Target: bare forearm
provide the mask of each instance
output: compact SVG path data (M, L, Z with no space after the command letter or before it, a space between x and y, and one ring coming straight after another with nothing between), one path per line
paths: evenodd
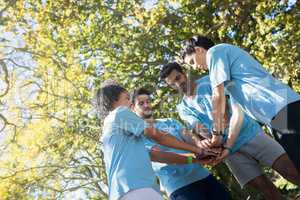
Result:
M202 153L202 150L199 148L195 146L191 145L179 140L175 137L171 135L164 132L162 132L156 129L151 127L152 128L146 128L145 131L145 135L150 138L151 138L157 142L158 143L165 146L177 149L189 151L195 153Z
M188 155L176 154L177 153L168 152L164 152L158 151L160 152L155 151L151 151L151 160L155 162L157 162L169 164L187 164L188 156L192 156L192 154Z
M223 122L224 115L225 111L225 103L226 103L225 99L225 95L219 91L215 91L213 94L212 100L213 110L213 114L214 128L215 128L217 132L224 131Z
M230 122L228 134L228 137L225 145L228 147L232 147L234 144L240 133L241 128L243 123L244 117L244 115L242 111L237 104L236 106L234 106L232 117L231 116Z
M201 151L200 149L195 146L186 143L176 139L174 136L167 134L162 134L160 138L157 141L159 144L173 148L189 151L195 153L200 153Z

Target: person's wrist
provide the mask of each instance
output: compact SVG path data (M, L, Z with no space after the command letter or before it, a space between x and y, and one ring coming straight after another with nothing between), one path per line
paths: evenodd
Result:
M202 153L201 152L202 149L201 148L197 146L193 146L193 150L191 152L195 153L196 154Z
M204 150L201 148L199 148L197 155L203 156L202 155L204 154Z
M200 148L199 147L199 151L196 155L196 159L200 159L200 158L204 157L205 153L204 154L204 149Z
M233 153L233 151L232 147L231 147L227 145L223 145L223 149L226 150L231 154Z

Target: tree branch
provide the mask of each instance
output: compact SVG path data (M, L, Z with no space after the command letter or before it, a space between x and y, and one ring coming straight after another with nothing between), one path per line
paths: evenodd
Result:
M7 5L0 11L0 18L2 18L3 13L10 7L14 5L16 2L16 0L12 0L10 1L9 1Z
M3 93L1 95L0 93L0 98L3 97L8 93L10 86L9 78L8 78L9 76L7 67L6 63L2 60L0 60L0 65L2 68L4 72L4 80L7 85Z

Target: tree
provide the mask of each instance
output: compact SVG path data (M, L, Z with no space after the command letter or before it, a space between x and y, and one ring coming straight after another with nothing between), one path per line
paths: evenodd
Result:
M18 1L2 1L0 5L1 29L21 37L24 45L11 47L6 41L1 41L2 48L20 54L22 59L27 54L33 62L30 67L20 63L6 53L1 59L2 80L7 83L9 89L0 94L1 102L6 102L8 109L0 117L11 129L4 130L6 141L1 156L1 176L0 191L6 199L30 199L36 196L43 199L62 199L71 192L77 191L87 198L106 198L106 177L104 171L103 157L98 145L101 134L101 127L92 107L93 89L99 87L106 79L113 78L130 90L137 85L151 88L154 92L156 113L158 117L176 117L175 106L179 97L169 90L157 79L161 65L171 60L177 59L182 40L197 34L207 35L217 42L229 42L243 47L258 59L268 70L298 91L300 91L300 67L299 60L300 44L299 1L292 4L287 1L240 1L226 0L198 1L190 0L168 1L158 1L148 8L143 1L127 0L112 1L56 0L43 1L21 0ZM247 194L242 193L226 169L214 171L231 189L237 198L244 199ZM19 104L12 97L17 94L23 94L18 96ZM20 75L20 71L27 74L26 77ZM192 76L200 73L191 72ZM12 116L7 113L17 113Z

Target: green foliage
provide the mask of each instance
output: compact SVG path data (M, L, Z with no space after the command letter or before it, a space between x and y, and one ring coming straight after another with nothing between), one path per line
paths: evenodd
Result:
M25 47L13 48L16 52L29 53L36 64L33 68L20 67L15 65L10 72L16 79L10 79L10 91L1 100L1 106L5 101L9 106L9 113L19 113L15 116L7 115L8 122L16 122L17 130L7 130L8 145L1 157L1 176L3 180L0 185L0 196L10 199L30 199L36 195L42 199L64 198L65 193L82 189L89 199L107 199L104 189L106 178L104 171L103 158L97 146L101 134L99 124L92 111L93 88L97 88L107 79L113 78L130 90L138 86L150 87L154 92L156 113L157 117L177 117L174 106L180 97L166 87L157 79L161 65L177 58L182 40L197 34L207 35L217 42L226 42L238 45L246 49L262 63L275 76L291 86L297 91L300 91L300 14L300 3L289 4L288 0L274 1L249 1L220 0L204 1L187 0L169 1L159 0L150 9L144 6L143 1L133 0L106 1L62 0L38 1L34 0L20 0L16 1L0 1L0 11L4 19L0 22L1 30L21 35L25 43ZM244 199L250 191L241 191L227 170L222 167L214 172L228 186L236 199ZM19 85L37 88L35 94L37 98L24 98L22 105L30 114L31 118L24 121L23 111L10 97L29 92ZM29 78L16 77L16 71L30 72ZM4 53L4 61L7 62L8 54ZM1 47L5 48L6 43L1 41ZM9 185L13 185L15 189L11 192ZM4 170L13 166L13 170Z

